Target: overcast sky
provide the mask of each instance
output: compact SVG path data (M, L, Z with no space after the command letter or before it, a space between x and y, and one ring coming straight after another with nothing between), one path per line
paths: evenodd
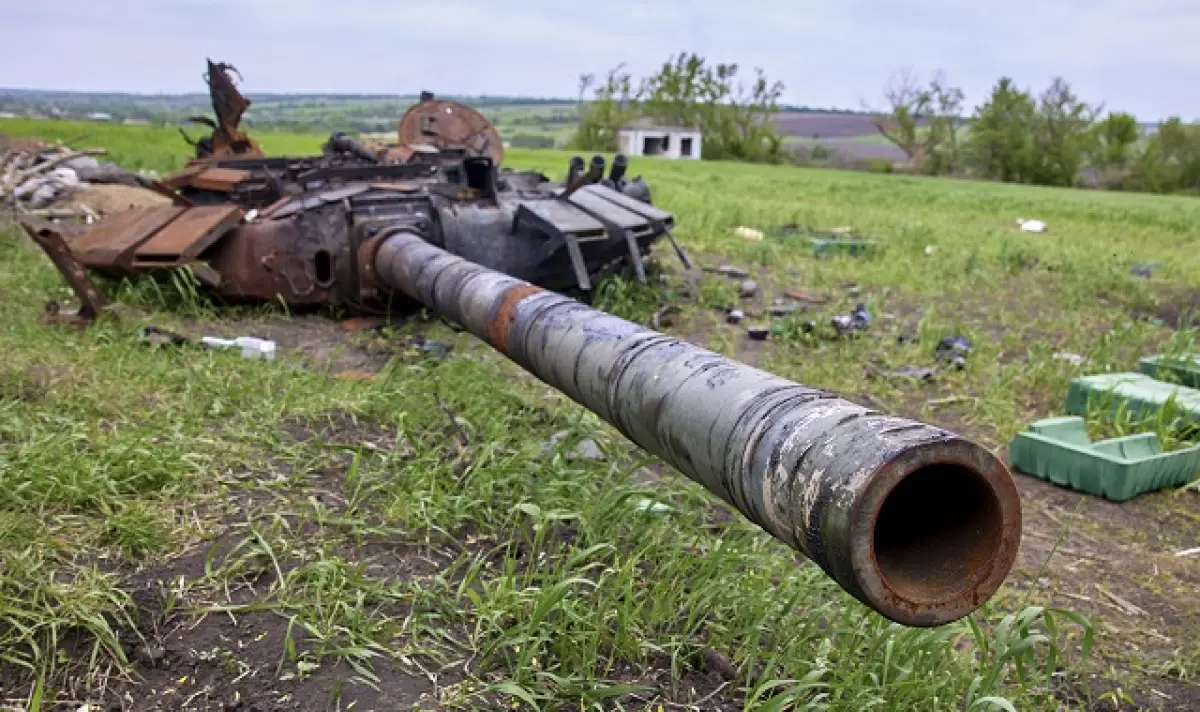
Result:
M1039 90L1056 74L1067 78L1083 98L1151 120L1174 114L1200 120L1200 41L1200 0L827 0L655 0L580 2L541 0L73 0L0 0L0 87L155 92L201 91L205 56L234 64L242 72L246 93L273 91L412 93L424 89L445 93L575 97L580 72L599 74L623 61L637 77L652 71L673 52L695 51L712 61L736 62L748 72L757 65L786 85L785 103L852 108L878 101L882 87L892 73L907 67L923 75L941 69L976 104L1000 75L1010 75L1022 86Z

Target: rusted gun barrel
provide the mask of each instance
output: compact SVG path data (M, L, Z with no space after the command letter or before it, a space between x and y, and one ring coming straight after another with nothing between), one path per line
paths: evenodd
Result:
M373 261L379 279L472 332L528 371L609 422L632 441L696 481L778 539L806 555L851 594L887 618L911 626L937 626L973 612L996 592L1014 563L1021 530L1020 498L1006 466L985 448L955 434L919 422L892 417L781 378L475 264L436 247L401 227L383 234Z

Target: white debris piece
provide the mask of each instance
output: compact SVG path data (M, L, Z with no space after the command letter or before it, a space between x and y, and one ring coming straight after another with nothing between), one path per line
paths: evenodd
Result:
M1082 364L1085 360L1083 356L1079 354L1070 352L1057 352L1052 355L1053 360L1063 360L1077 366Z
M245 358L261 358L267 360L273 360L276 352L276 342L269 340L261 339L254 337L238 337L234 339L224 339L206 336L201 338L201 342L206 346L212 348L239 348Z
M1046 231L1047 227L1045 222L1040 220L1027 220L1022 218L1018 218L1017 221L1021 231L1035 233L1042 233Z
M739 226L734 229L734 233L738 236L751 241L761 241L765 235L762 231L752 228L744 226Z

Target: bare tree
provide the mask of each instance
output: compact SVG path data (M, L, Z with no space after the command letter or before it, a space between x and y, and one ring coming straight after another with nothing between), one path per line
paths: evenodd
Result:
M943 73L938 72L926 87L911 70L907 69L891 76L883 91L887 108L883 110L871 110L875 127L882 136L905 153L916 171L940 173L956 170L958 161L958 143L957 130L963 108L964 95L961 89L949 86Z
M579 83L578 104L581 108L585 97L584 96L587 91L595 82L595 75L591 73L581 73L579 76Z
M918 129L931 115L932 99L928 92L921 87L919 80L909 68L890 76L883 92L886 108L872 110L874 124L879 134L903 151L915 168L920 170L924 157Z

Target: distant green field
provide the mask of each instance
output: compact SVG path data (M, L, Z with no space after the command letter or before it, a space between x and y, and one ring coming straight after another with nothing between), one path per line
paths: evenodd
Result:
M182 168L193 154L193 150L183 139L177 128L164 126L130 126L95 122L18 119L0 119L0 133L15 137L34 137L52 141L71 141L74 147L100 147L106 149L111 160L128 168L154 170L164 173ZM316 153L328 135L261 130L253 132L253 137L261 143L265 152L271 155ZM202 135L203 127L195 127L188 132L194 140Z

